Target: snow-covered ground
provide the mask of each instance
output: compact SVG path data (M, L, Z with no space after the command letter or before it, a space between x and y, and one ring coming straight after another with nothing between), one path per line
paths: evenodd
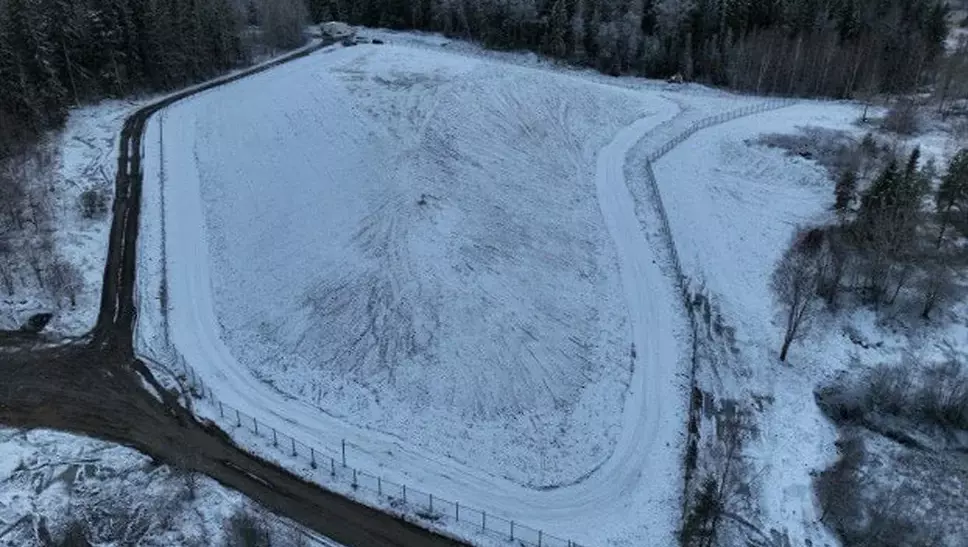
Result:
M688 344L686 321L644 185L636 177L643 158L699 119L760 101L690 85L677 87L555 67L530 55L491 53L433 36L370 31L390 44L339 48L175 105L159 115L149 128L141 251L139 349L163 362L186 361L218 398L292 437L335 454L345 438L351 465L549 532L593 545L672 544L679 508ZM836 431L813 405L813 388L847 364L853 350L844 329L817 336L793 350L794 367L778 367L770 273L797 226L826 221L834 193L826 171L816 163L755 142L762 135L818 125L860 135L857 106L806 102L701 130L657 162L654 169L686 274L693 286L704 285L735 335L737 374L719 376L718 396L754 396L766 403L750 448L762 496L759 526L781 530L795 541L832 542L813 503L811 476L834 461ZM919 139L929 154L946 157L952 150L940 132ZM862 331L886 328L859 313L846 320ZM169 315L162 314L156 297L166 291ZM265 450L257 439L242 438L256 450ZM814 343L832 350L808 352Z
M716 380L730 384L720 387L716 396L747 400L752 395L770 397L774 400L757 424L761 433L749 448L759 480L763 525L789 533L798 545L806 539L823 544L833 541L818 521L819 513L813 505L811 472L822 470L836 458L836 430L812 403L817 371L779 366L776 354L781 332L774 322L775 310L768 280L797 227L827 221L834 194L825 168L780 149L755 144L761 135L772 133L796 133L799 127L818 126L834 129L856 130L857 108L849 105L805 103L732 121L699 132L655 163L655 172L685 273L695 285L703 285L716 302L727 326L735 328L735 343L740 352L735 361L741 369L737 375L724 373ZM810 351L796 347L790 360L797 362L797 353Z
M757 433L747 449L760 495L758 524L765 533L772 529L787 535L794 544L836 544L820 520L820 511L814 503L812 483L815 474L830 466L836 458L837 431L814 403L814 389L833 380L839 372L853 366L895 362L908 354L927 361L940 359L955 346L965 346L964 321L947 317L935 325L915 326L880 318L869 310L856 310L823 318L810 337L792 348L789 365L780 365L777 356L783 328L777 322L769 280L776 263L798 227L824 224L832 221L833 185L825 168L814 161L758 143L760 137L770 133L795 134L807 126L841 130L859 140L867 129L857 124L862 108L848 104L803 102L798 105L747 117L698 132L655 164L655 172L685 272L693 286L704 286L722 314L724 326L735 328L735 355L729 366L702 380L703 385L714 387L716 397L758 402ZM921 146L926 158L934 156L941 166L953 150L949 136L937 127L926 134L899 142L903 147Z
M602 222L589 169L604 138L649 108L639 97L564 78L549 83L549 77L448 55L416 56L406 48L363 46L299 64L170 110L165 115L166 131L195 124L194 140L175 133L164 146L194 145L212 250L217 312L228 347L256 376L341 418L394 435L523 483L551 486L574 480L601 463L615 443L617 420L629 374L631 345L614 254ZM287 96L279 108L265 108L265 96ZM166 179L174 183L183 162L173 159Z
M130 449L89 438L45 430L23 431L0 429L0 545L7 547L39 547L44 545L41 529L45 529L56 542L61 538L69 524L79 522L85 526L88 539L98 545L187 546L226 546L230 518L242 510L258 515L260 510L248 499L206 477L186 474L153 464L149 458ZM277 545L330 545L321 541L309 541L309 536L287 523L263 516ZM296 537L307 539L302 543L297 542Z
M622 172L626 152L652 128L673 131L680 106L654 92L602 84L548 70L533 70L429 50L386 45L354 47L314 56L173 106L152 122L147 140L145 204L165 202L165 216L147 204L142 219L139 348L163 360L182 355L221 399L300 441L334 449L346 438L351 464L556 534L592 544L671 543L678 512L685 381L681 356L686 324L671 281L661 270L638 226ZM159 315L155 298L167 269L170 317Z
M0 290L0 329L17 329L32 313L55 312L48 331L63 336L79 336L93 327L98 310L111 218L109 212L94 218L84 218L80 204L80 196L87 189L95 188L106 196L108 207L112 196L116 163L116 145L125 117L142 103L125 101L104 101L98 104L72 109L65 127L50 134L42 145L54 154L53 168L37 174L38 180L32 184L42 185L49 200L49 208L53 216L50 225L54 231L54 250L77 268L82 280L75 304L72 308L65 300L56 304L48 292L39 288L25 267L13 297Z

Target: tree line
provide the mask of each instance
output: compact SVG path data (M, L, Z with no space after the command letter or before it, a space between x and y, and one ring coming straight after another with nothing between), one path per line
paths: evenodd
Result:
M307 0L315 20L335 18L366 26L430 30L476 40L491 48L529 49L613 74L634 74L662 78L679 72L688 79L766 94L822 95L843 98L867 91L908 92L931 78L942 53L947 30L948 7L938 0L351 0Z
M63 229L63 218L71 213L56 207L60 181L55 178L58 152L44 138L45 132L63 125L71 107L110 97L119 98L185 86L245 64L272 49L287 49L303 43L306 12L303 0L0 0L0 298L31 295L55 306L75 305L83 283L83 275L57 246L56 230ZM107 216L110 181L67 181L85 188L77 205L82 218L90 220Z
M208 78L248 62L251 50L246 42L253 34L248 25L266 20L272 22L270 37L284 46L292 47L302 41L302 17L305 13L300 0L261 1L225 0L0 0L0 158L10 155L17 146L43 131L63 123L71 106L107 97L124 97L138 92L168 90Z
M847 294L876 309L894 306L902 301L915 306L925 321L943 304L954 301L963 289L959 283L960 274L968 263L965 242L968 238L968 149L962 149L952 157L942 173L933 161L922 162L920 150L916 148L903 156L889 146L880 144L869 134L859 144L835 183L835 206L839 221L835 224L807 229L797 234L775 270L771 283L781 305L784 334L780 357L784 361L793 341L802 336L821 308L837 310Z

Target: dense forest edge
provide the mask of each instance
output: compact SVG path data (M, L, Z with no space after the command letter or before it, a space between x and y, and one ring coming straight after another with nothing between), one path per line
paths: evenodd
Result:
M315 21L337 19L364 26L435 31L476 41L489 48L530 50L615 75L628 74L661 78L680 73L685 79L762 94L806 95L851 98L863 93L908 93L934 81L948 31L948 2L932 0L586 0L309 0L310 14Z
M180 88L247 65L270 50L290 49L304 43L305 6L298 0L264 1L216 0L0 0L0 160L22 150L44 132L64 124L70 107L109 98L119 98Z
M57 173L64 154L57 145L57 131L65 125L72 108L96 104L105 99L145 100L153 94L177 89L238 69L306 43L306 7L301 0L0 0L0 255L0 296L5 306L30 305L36 295L43 295L37 304L51 310L75 309L87 283L69 247L56 233L69 231L76 212L66 210L61 202L76 187L82 187L76 208L86 229L107 216L112 190L110 177L103 171L87 180L66 180ZM28 330L43 329L49 314L39 314L21 327Z

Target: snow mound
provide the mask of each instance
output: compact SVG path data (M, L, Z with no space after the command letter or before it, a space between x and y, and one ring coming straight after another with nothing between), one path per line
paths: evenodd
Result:
M649 95L566 76L429 51L386 45L349 48L301 61L174 106L166 113L165 148L192 147L204 199L218 320L233 357L278 389L355 424L388 433L488 471L529 485L552 485L575 480L607 459L615 442L631 366L629 326L612 243L602 221L594 181L595 154L617 130L666 102ZM183 123L192 124L195 137L168 136Z

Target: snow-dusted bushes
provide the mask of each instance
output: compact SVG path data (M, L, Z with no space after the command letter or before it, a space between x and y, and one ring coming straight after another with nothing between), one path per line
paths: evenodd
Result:
M844 383L823 388L818 394L818 398L828 415L837 420L861 423L870 423L887 416L904 419L914 424L937 428L968 431L968 371L961 362L951 360L927 366L909 362L884 366L869 370L866 374Z
M955 463L959 456L946 453L911 449L859 428L849 427L843 430L838 445L839 459L835 464L816 477L813 488L823 512L821 520L839 536L844 547L911 547L962 546L968 527L963 517L968 507L968 498L965 494L968 477Z
M235 513L229 520L227 524L227 529L226 547L270 547L272 541L270 529L264 519L247 510L242 510Z
M919 110L916 103L909 99L899 99L891 107L882 121L880 126L885 130L902 135L916 135L920 128Z
M108 209L109 199L107 193L102 189L98 187L91 187L82 192L79 199L82 216L86 219L102 219L106 214Z

